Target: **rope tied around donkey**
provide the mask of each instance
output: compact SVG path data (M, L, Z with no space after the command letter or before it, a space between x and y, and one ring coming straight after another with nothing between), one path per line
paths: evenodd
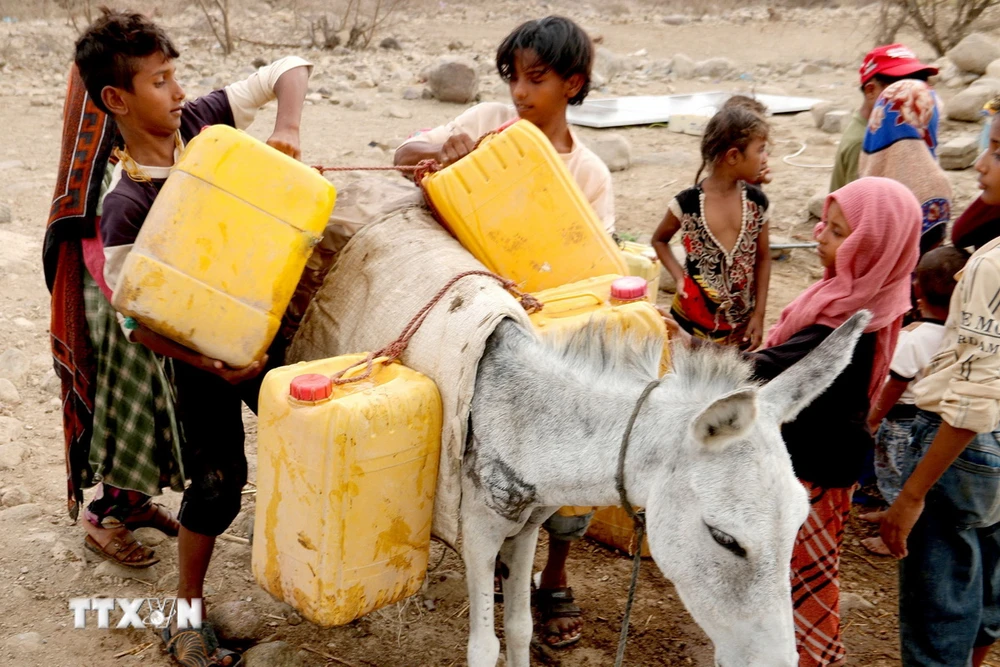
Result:
M386 365L398 360L406 350L410 341L422 325L429 313L456 283L469 276L480 276L494 279L508 292L517 299L525 310L530 314L542 310L542 304L533 296L520 290L515 282L485 270L472 270L460 273L449 280L412 318L397 338L384 347L367 355L365 359L332 375L331 379L334 385L339 386L362 381L369 378L373 374L375 360L380 359L382 364ZM344 377L346 373L363 366L366 368L363 372L349 377Z

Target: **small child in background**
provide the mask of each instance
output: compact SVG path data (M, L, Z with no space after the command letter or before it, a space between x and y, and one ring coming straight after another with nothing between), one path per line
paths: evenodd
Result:
M901 331L886 381L872 407L868 422L869 428L875 434L875 469L879 491L886 502L890 504L898 497L902 483L903 458L909 446L912 427L917 410L911 388L923 375L923 370L941 346L945 332L944 324L948 316L950 300L956 284L956 275L965 265L969 255L956 247L947 246L937 248L925 254L917 265L914 290L922 321L913 323ZM862 545L873 554L889 556L890 552L879 536L862 539ZM864 520L879 522L882 512L861 515Z
M661 262L676 280L677 290L671 309L672 316L684 330L699 338L754 349L761 344L770 270L768 231L768 198L755 184L767 168L767 145L769 126L762 116L738 104L719 111L708 123L701 144L702 164L697 173L694 186L678 194L670 203L666 214L654 233L652 243ZM669 241L679 230L686 255L683 267L669 249ZM709 164L712 172L702 182L698 179Z
M748 95L737 94L731 96L723 105L720 109L735 108L743 108L753 112L765 119L769 115L768 108L756 98ZM756 180L751 181L752 185L762 186L771 183L772 179L769 166L765 164L758 175Z

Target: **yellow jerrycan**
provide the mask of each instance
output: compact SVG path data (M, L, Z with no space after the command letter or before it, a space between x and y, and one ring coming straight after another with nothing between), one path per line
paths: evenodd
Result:
M626 275L627 269L624 260L560 157L544 134L529 121L519 120L484 139L474 151L445 169L425 177L422 184L441 219L464 247L492 271L517 283L521 289L531 293L593 277L610 274Z
M627 241L618 244L627 268L627 275L645 278L649 286L647 297L650 302L655 304L659 290L661 264L652 247L644 244Z
M663 354L660 365L661 375L669 370L669 346L666 329L662 316L648 300L648 284L643 278L606 275L535 293L535 297L543 304L542 310L529 316L533 324L542 335L582 328L593 318L605 318L627 330L662 337L664 341Z
M238 130L219 124L208 128L189 142L154 202L113 289L113 306L152 330L194 350L235 367L244 367L261 357L273 339L311 251L321 237L336 199L333 186L314 170Z
M614 506L597 508L592 518L586 534L594 540L633 556L637 547L635 537L634 523L622 507ZM650 557L648 539L644 537L642 547L642 557ZM584 508L589 510L593 508Z
M323 626L338 626L418 592L426 573L441 436L442 404L436 385L429 378L398 363L375 363L372 377L350 384L333 386L330 376L365 359L365 355L347 355L274 369L264 378L260 396L257 487L252 566L257 583L273 596L293 606L308 620ZM348 371L347 376L363 371L363 367Z

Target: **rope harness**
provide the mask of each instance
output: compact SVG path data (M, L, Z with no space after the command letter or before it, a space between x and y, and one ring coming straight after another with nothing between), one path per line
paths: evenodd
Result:
M641 409L651 392L661 384L658 379L647 384L637 401L627 424L623 437L619 453L615 483L620 499L621 506L632 520L635 528L635 544L631 577L627 600L622 623L618 647L615 662L615 667L622 667L630 622L630 617L640 569L643 542L646 527L644 510L636 511L627 498L624 476L624 465L632 431L636 420Z

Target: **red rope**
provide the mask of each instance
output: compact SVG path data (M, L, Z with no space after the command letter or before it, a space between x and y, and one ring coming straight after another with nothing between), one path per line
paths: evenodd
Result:
M541 310L542 305L535 297L520 290L513 281L501 277L491 272L482 270L474 270L461 273L449 280L412 318L398 337L382 349L368 354L365 359L330 376L334 385L343 385L364 380L372 375L375 360L384 357L382 364L386 365L399 359L408 347L409 342L424 322L432 309L459 280L469 276L481 276L493 278L506 290L517 299L529 314ZM349 378L342 377L349 371L364 365L365 372Z

